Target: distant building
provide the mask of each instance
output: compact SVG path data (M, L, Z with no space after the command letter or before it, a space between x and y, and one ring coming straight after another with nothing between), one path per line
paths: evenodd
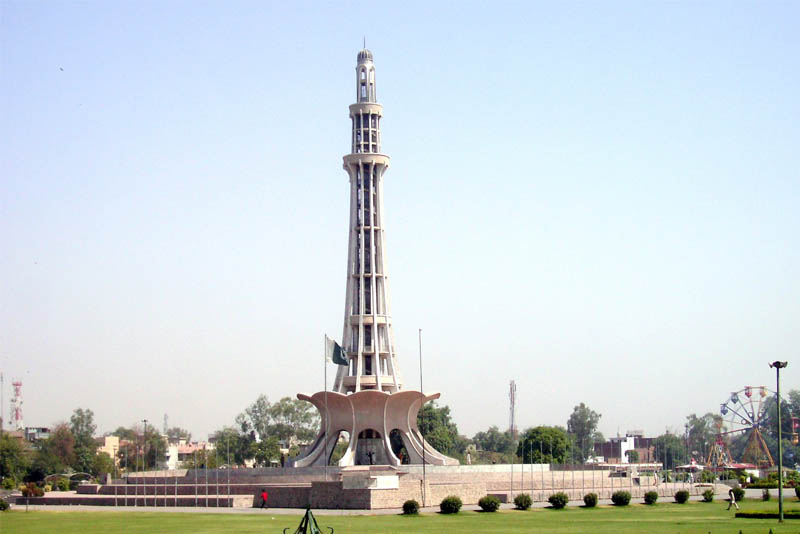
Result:
M628 451L636 451L639 456L639 463L650 463L655 461L655 438L648 438L643 436L643 431L639 430L629 430L624 437L619 436L610 438L606 443L595 443L594 448L594 454L599 457L603 457L605 462L613 464L624 464L629 463Z
M97 439L99 445L97 451L98 454L103 452L109 455L109 457L113 459L116 466L119 466L119 458L117 454L120 449L120 437L111 435L109 436L105 436Z
M166 468L172 470L179 469L182 463L191 459L197 452L204 451L210 452L215 450L215 443L205 442L193 442L187 443L186 439L180 439L176 442L174 441L169 443L166 453Z
M32 443L42 440L48 439L50 436L51 429L44 427L27 427L24 432L25 438L28 441Z

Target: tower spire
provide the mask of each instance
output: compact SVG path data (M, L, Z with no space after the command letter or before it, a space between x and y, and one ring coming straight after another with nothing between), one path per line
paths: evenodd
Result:
M357 103L350 105L351 131L351 153L344 157L344 168L349 174L351 195L346 300L342 341L350 363L349 368L340 367L334 383L334 391L350 393L371 389L392 393L402 389L402 383L398 372L390 308L390 301L386 258L382 179L389 165L389 157L381 153L380 121L382 116L382 106L376 102L375 71L372 52L365 48L358 53L356 70L357 92Z

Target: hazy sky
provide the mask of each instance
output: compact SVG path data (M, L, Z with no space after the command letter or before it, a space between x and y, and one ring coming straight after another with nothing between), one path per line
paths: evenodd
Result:
M800 162L800 4L769 2L328 3L274 2L3 2L0 6L0 366L6 379L4 412L7 418L11 379L23 379L25 423L37 427L68 419L77 406L94 410L99 431L163 417L202 438L232 420L262 392L272 400L323 389L323 335L341 336L345 294L349 185L340 158L350 150L348 105L355 101L355 58L364 37L375 56L379 101L384 105L383 150L393 159L385 178L387 244L399 362L408 387L419 388L417 330L423 328L425 390L439 390L464 435L508 423L508 381L517 380L519 425L562 424L581 401L602 414L600 429L607 435L639 428L650 434L682 428L686 414L716 411L731 391L750 385L775 385L768 361L788 359L783 388L800 387Z

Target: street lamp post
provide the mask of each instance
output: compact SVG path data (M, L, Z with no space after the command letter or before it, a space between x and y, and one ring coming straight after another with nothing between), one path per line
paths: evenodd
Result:
M783 522L784 517L783 510L783 499L782 452L782 440L781 417L780 375L780 369L787 367L788 362L775 361L769 364L770 368L776 368L776 381L778 432L778 488L779 510L779 522Z

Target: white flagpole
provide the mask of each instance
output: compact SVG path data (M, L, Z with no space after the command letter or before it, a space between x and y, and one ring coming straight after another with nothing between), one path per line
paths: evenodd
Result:
M327 374L327 336L325 334L323 356L325 388L325 414L323 422L324 426L324 446L325 476L325 480L327 483L328 465L329 460L327 448L328 448L327 438L328 422L328 409Z

